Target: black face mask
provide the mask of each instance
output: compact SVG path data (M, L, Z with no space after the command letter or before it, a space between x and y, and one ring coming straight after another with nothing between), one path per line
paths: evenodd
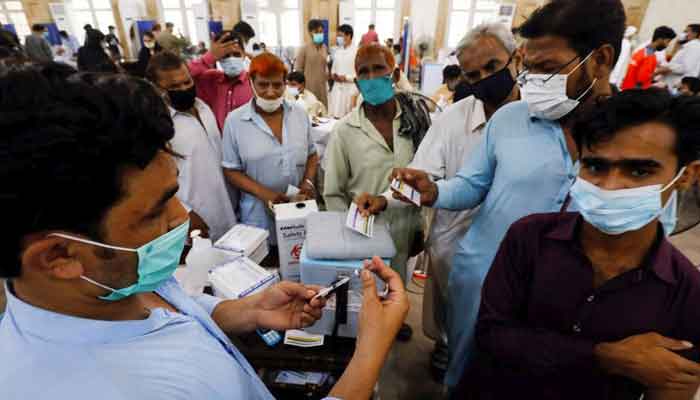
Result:
M170 100L170 104L175 110L183 112L190 110L194 106L196 95L196 87L197 86L193 85L189 88L184 90L168 90L167 92Z
M457 86L454 97L454 103L473 94L478 99L491 106L496 107L502 104L510 94L516 82L508 68L509 62L505 67L492 75L481 80L473 84L462 82Z

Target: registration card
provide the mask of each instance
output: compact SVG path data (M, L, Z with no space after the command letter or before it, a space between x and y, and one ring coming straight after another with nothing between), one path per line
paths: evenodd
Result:
M393 191L397 192L417 206L421 207L421 196L419 192L409 185L397 179L393 179L391 183L390 187Z
M346 226L351 229L362 234L363 235L369 237L373 237L373 228L375 217L374 215L370 215L366 217L361 214L359 209L355 203L351 203L347 216L346 221Z

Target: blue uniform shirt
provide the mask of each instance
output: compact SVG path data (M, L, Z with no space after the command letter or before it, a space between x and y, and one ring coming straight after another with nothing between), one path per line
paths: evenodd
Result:
M153 309L146 320L110 321L84 319L56 313L30 305L17 298L7 286L7 310L0 324L0 399L103 400L183 400L187 399L228 400L273 399L271 395L245 359L209 315L220 300L204 295L194 299L187 296L172 277L158 289L157 293L181 312L173 312L160 308Z
M502 240L512 223L529 214L559 211L563 205L576 175L575 169L568 151L564 134L559 123L530 117L526 102L517 102L506 105L494 114L486 127L484 140L475 148L455 178L438 182L439 196L434 208L462 210L480 207L467 234L458 243L448 284L449 307L448 312L448 340L450 351L450 361L446 378L448 386L456 386L473 349L474 329L479 308L481 286Z
M230 113L225 122L223 133L223 157L222 166L227 169L239 171L266 187L277 192L286 193L288 185L299 186L303 177L308 156L317 153L311 136L311 125L308 115L300 106L284 101L283 106L283 122L282 143L279 142L263 119L256 111L252 101ZM240 223L270 230L270 243L276 243L276 233L273 220L264 203L250 193L242 191L240 201Z

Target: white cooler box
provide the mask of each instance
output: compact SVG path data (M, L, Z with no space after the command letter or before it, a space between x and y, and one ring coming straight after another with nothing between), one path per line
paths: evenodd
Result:
M269 254L269 249L268 240L269 234L268 230L242 224L238 224L233 227L214 244L215 248L229 252L237 253L239 255L243 255L249 258L257 264L260 264L265 257Z
M299 266L299 260L301 253L302 247L306 237L306 220L308 215L312 213L318 212L318 207L316 202L312 200L303 202L279 204L274 205L274 210L276 227L277 241L279 253L280 273L283 280L299 282L300 277Z
M362 283L360 277L355 274L355 270L363 268L363 260L323 260L311 259L307 257L305 248L303 247L300 261L301 283L312 285L327 286L342 276L347 276L351 278L348 284L347 323L338 325L338 336L347 337L357 337L357 322L362 300ZM304 329L307 333L329 335L333 334L336 312L336 296L332 295L323 310L322 317L314 325ZM384 289L384 284L375 276L378 293ZM390 259L384 259L385 264L390 265Z

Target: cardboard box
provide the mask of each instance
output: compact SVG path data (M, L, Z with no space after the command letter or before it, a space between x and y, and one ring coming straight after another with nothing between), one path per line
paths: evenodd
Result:
M299 260L306 235L306 217L310 214L318 211L318 206L314 200L304 202L280 204L274 206L274 210L276 226L277 242L279 252L280 272L282 279L291 281L300 282Z
M242 224L238 224L233 227L214 244L214 248L243 255L249 258L257 264L260 264L264 258L268 255L269 251L268 239L269 235L268 230Z
M257 293L272 285L278 281L277 274L266 270L245 256L242 256L232 261L228 262L213 269L209 275L213 290L215 296L228 299L236 299L245 297L249 295Z
M362 302L362 283L360 277L354 274L355 270L363 268L363 260L320 260L308 258L303 248L300 259L300 267L301 283L326 287L341 276L350 276L350 280L348 288L347 323L338 325L338 336L349 337L356 337L358 317ZM312 326L304 329L307 333L331 335L335 324L335 297L333 294L322 311L322 317ZM381 293L384 289L384 284L379 278L375 277L378 292ZM384 259L385 264L390 265L390 260Z

